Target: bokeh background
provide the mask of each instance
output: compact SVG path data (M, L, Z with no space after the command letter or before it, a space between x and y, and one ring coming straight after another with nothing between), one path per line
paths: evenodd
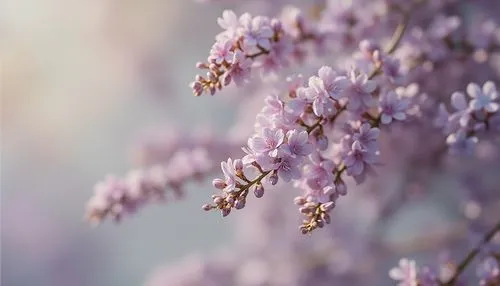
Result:
M181 0L88 0L5 0L0 2L2 124L1 129L1 284L7 286L38 285L56 286L61 285L142 285L155 267L173 262L188 253L209 253L216 246L230 240L229 220L222 222L218 216L204 214L199 208L212 189L206 186L189 186L189 199L163 206L148 207L137 215L118 226L108 222L93 229L83 221L85 203L92 194L94 184L110 172L121 176L134 167L132 146L145 132L174 125L189 128L208 122L223 129L227 125L228 103L208 98L193 98L188 84L196 72L195 61L204 59L218 29L216 19L228 5L216 3L210 5Z

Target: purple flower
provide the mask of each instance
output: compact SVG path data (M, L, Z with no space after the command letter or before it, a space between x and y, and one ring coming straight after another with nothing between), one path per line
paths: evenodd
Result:
M321 190L325 187L332 184L333 180L333 176L332 172L335 168L335 164L330 160L324 160L320 158L319 154L315 153L311 157L312 164L309 164L304 167L305 179L307 186L313 190Z
M499 103L494 101L496 101L498 97L498 94L494 83L488 80L483 86L482 90L478 85L474 83L470 83L467 87L467 92L472 99L469 104L470 108L473 110L479 110L483 109L489 112L494 112L498 111L499 107Z
M393 279L400 282L397 286L418 286L417 275L417 269L415 261L404 258L399 261L399 266L391 269L389 272L389 276Z
M292 179L298 179L302 176L299 168L299 164L303 161L301 157L294 157L284 152L279 152L278 157L275 161L275 170L277 170L278 176L286 182L288 182Z
M451 97L451 104L457 112L452 113L449 118L450 128L455 130L458 126L465 127L469 124L471 118L468 107L467 102L463 93L459 92L454 92Z
M343 95L344 89L348 86L349 82L347 78L343 76L337 76L335 71L330 67L324 66L319 69L318 74L319 78L323 81L324 88L327 92L330 97L338 101Z
M218 25L225 30L228 34L228 36L231 36L235 34L238 27L239 27L239 23L238 18L235 13L231 10L224 10L221 18L220 16L217 20ZM232 38L234 37L229 37Z
M259 16L253 18L249 13L245 13L240 17L239 21L241 26L240 28L240 32L244 40L245 48L252 48L258 46L264 49L268 50L271 48L271 44L270 39L273 35L273 31L269 23L269 19L267 17Z
M227 162L221 162L221 168L223 172L225 179L226 187L222 190L225 192L229 193L235 191L237 180L236 172L233 160L230 158L228 158Z
M329 95L325 87L324 83L322 79L316 76L309 77L308 86L305 90L304 88L304 93L305 97L313 103L313 109L314 113L318 116L323 116L325 109L329 107L327 105L331 106L333 109L333 102L329 99Z
M402 121L406 119L406 111L409 105L409 103L407 99L400 98L397 93L393 91L390 91L383 95L380 101L381 123L384 124L390 124L393 120L393 119L397 120Z
M260 136L256 135L248 139L248 145L254 152L259 153L268 153L274 157L277 155L277 149L284 141L285 136L283 131L284 130L280 129L262 128Z
M252 60L247 58L241 51L237 50L233 55L232 64L225 74L225 78L229 76L236 84L236 85L240 85L244 83L247 78L249 77L252 63Z
M234 53L231 51L232 45L232 43L228 40L224 41L221 41L223 42L217 41L212 47L208 60L212 62L214 62L219 65L226 61L227 63L231 63L234 57Z
M375 127L372 128L370 124L366 123L363 123L359 128L356 133L352 134L352 139L359 142L362 146L364 148L371 151L375 151L378 150L378 142L377 140L381 130Z
M295 129L287 132L287 136L288 140L287 144L283 146L286 152L292 155L299 156L306 156L311 153L313 149L312 145L309 141L309 136L307 131L300 131Z
M346 165L348 174L352 176L358 176L362 175L362 174L365 169L365 165L371 165L376 163L377 159L376 154L368 151L369 150L364 149L359 141L355 141L352 145L350 150L347 154L344 159L344 164Z
M371 107L375 104L375 100L372 96L371 93L375 90L377 86L374 81L368 79L367 75L363 73L357 75L355 71L351 71L350 78L350 83L346 90L346 96L349 100L347 108L352 111L361 111L367 108Z

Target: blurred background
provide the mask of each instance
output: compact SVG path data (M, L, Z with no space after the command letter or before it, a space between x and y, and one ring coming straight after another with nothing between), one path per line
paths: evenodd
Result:
M224 114L218 111L229 109L227 104L207 97L194 98L188 85L196 73L195 62L204 59L218 29L216 19L227 5L203 4L180 0L91 0L87 1L65 0L5 0L0 2L1 64L1 93L2 99L1 122L1 234L2 258L1 284L6 286L37 285L141 285L151 271L156 267L176 260L190 252L206 253L229 239L228 220L222 222L218 216L204 214L199 208L212 189L206 186L188 186L190 199L166 206L151 206L118 226L108 221L94 229L83 221L85 202L92 196L94 184L110 172L121 176L134 167L131 146L147 128L162 128L173 122L177 126L192 128L200 122L211 122L224 129Z

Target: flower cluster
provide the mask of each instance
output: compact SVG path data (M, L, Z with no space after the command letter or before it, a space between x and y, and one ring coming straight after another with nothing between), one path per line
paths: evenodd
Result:
M212 169L212 164L207 155L206 151L202 149L195 149L191 151L179 151L174 154L167 165L158 165L145 170L135 170L128 173L126 177L122 178L118 178L110 176L104 181L98 183L95 187L95 194L87 204L86 219L95 224L98 224L108 216L115 221L119 221L126 215L133 214L141 207L146 204L165 200L166 192L167 188L171 188L177 198L183 196L182 186L190 179L201 179L206 173Z
M405 120L409 102L392 90L382 90L366 73L355 70L348 72L337 71L325 65L318 70L317 75L310 77L307 85L297 87L293 92L287 91L284 98L272 94L266 98L266 105L257 116L256 131L248 140L247 145L244 149L247 155L241 159L229 160L221 164L225 179L215 179L213 184L218 189L223 190L223 195L213 195L213 204L204 205L204 210L219 209L225 217L233 208L240 209L245 206L247 195L252 187L257 197L261 197L264 191L263 179L267 177L270 184L275 186L279 180L286 182L292 181L296 186L304 190L304 195L297 197L294 202L300 206L300 210L307 218L301 228L302 233L307 233L330 222L328 213L335 205L337 198L347 193L344 181L346 176L354 178L358 183L362 183L375 165L379 163L378 137L380 130L377 126ZM344 120L343 134L338 142L331 145L329 135L336 124L337 120ZM250 172L258 173L253 180L247 179Z
M450 152L454 154L471 154L478 141L478 137L489 131L495 131L500 130L500 115L499 111L500 97L493 82L487 81L482 88L474 82L467 85L467 93L470 99L469 102L463 92L454 92L451 97L451 102L454 112L449 113L443 103L439 108L440 113L435 123L443 129L447 137L446 141L450 148Z
M289 59L301 60L305 52L302 46L304 42L311 41L321 44L322 40L321 33L306 21L299 9L288 8L281 16L282 20L263 16L254 17L247 12L238 17L232 10L226 10L218 20L219 26L225 30L216 36L216 41L212 47L206 62L198 62L196 67L207 70L206 78L198 74L195 81L191 85L194 94L198 96L205 92L212 94L233 82L237 85L245 83L250 77L252 69L258 68L265 74L278 70L289 65Z
M167 277L151 284L159 285L368 285L391 278L403 286L465 285L466 268L481 255L475 279L482 285L498 285L499 281L499 253L494 251L479 254L500 228L498 223L486 234L481 245L469 251L461 263L448 260L437 267L419 266L413 260L401 259L398 267L388 271L380 265L406 254L387 230L406 213L422 205L433 219L422 227L404 228L405 234L431 231L436 224L441 232L435 241L427 240L405 244L412 251L421 247L433 253L449 246L462 255L464 246L472 234L483 233L499 216L499 199L496 187L500 149L495 137L500 129L500 97L497 90L498 62L491 54L500 51L498 22L493 16L500 8L496 1L414 0L377 0L333 1L314 2L313 20L307 20L305 10L288 7L276 18L224 11L217 24L224 30L217 36L206 61L197 64L207 75L197 75L191 87L195 95L213 94L234 82L238 86L250 81L257 70L261 75L278 74L261 83L243 90L252 92L253 96L234 101L238 115L229 133L237 139L198 136L197 131L176 142L170 138L145 147L145 164L160 163L167 165L130 175L123 179L110 179L96 187L96 195L89 203L88 217L98 221L109 215L116 220L147 202L163 197L168 187L178 190L187 179L203 175L212 170L210 161L221 161L222 174L211 182L216 192L203 210L217 210L225 217L236 210L247 209L246 219L236 224L237 244L230 251L228 262L218 259L198 261L164 272ZM176 151L185 148L192 151L200 147L209 152L207 160L176 159ZM311 76L296 74L286 77L282 72L294 62L304 63L300 71ZM459 156L443 164L448 150L452 154L474 154L465 161ZM300 232L306 235L320 229L310 236L295 236L298 215L301 219ZM437 198L446 198L447 204L434 213ZM446 225L440 222L454 215L460 217ZM251 205L251 193L257 198L266 197ZM309 57L310 48L316 49L317 58ZM441 183L452 185L453 193L442 187ZM464 83L470 83L466 88L467 94L455 91L463 88ZM463 212L453 210L458 201ZM242 144L244 155L236 155Z

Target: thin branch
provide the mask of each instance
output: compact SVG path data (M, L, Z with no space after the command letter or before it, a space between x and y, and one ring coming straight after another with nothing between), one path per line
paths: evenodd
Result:
M451 286L455 284L459 276L466 268L472 261L480 251L481 248L493 238L496 233L500 231L500 221L488 232L487 232L479 244L469 252L462 262L458 265L456 270L454 274L451 279L447 282L442 284L442 285L447 286Z

